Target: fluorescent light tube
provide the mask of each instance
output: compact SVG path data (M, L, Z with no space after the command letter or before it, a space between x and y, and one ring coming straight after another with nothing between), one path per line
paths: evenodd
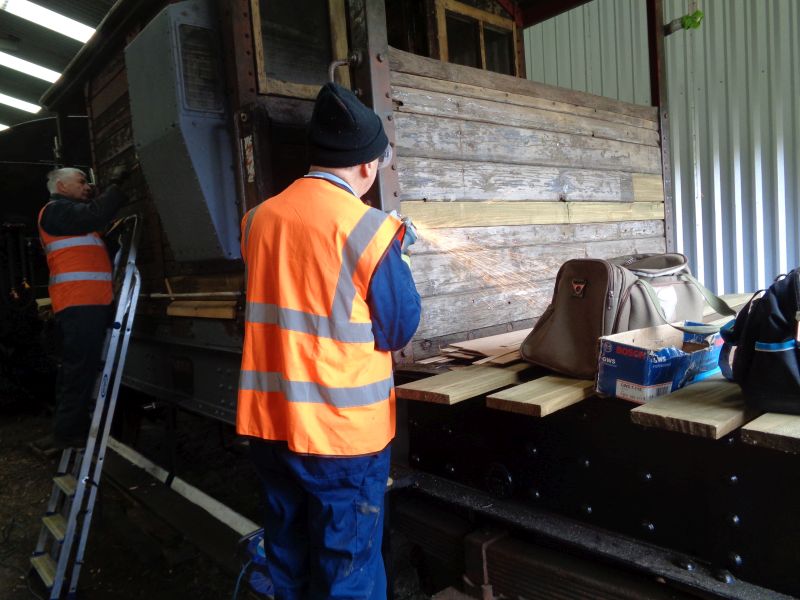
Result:
M4 52L0 52L0 65L7 67L28 75L53 83L60 77L60 73L46 68L31 62L19 58Z
M59 33L85 43L94 34L94 29L65 16L26 0L0 0L0 8L8 12Z
M30 113L36 114L41 110L40 106L0 93L0 104L4 104Z

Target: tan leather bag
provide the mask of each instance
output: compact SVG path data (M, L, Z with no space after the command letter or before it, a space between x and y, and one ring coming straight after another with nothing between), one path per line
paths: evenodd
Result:
M520 348L522 357L530 362L570 376L592 379L597 371L598 339L603 336L624 331L679 321L702 321L704 304L709 303L719 314L734 315L733 311L720 299L700 284L691 274L685 255L663 254L629 255L610 259L575 259L565 262L558 272L552 301ZM708 325L682 328L695 333L713 333L719 329Z

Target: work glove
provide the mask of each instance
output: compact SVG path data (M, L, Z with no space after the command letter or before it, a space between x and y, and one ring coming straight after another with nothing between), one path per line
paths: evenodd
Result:
M410 217L400 215L397 210L391 210L390 215L401 221L405 227L405 231L404 236L401 242L401 250L404 255L409 253L408 252L409 247L415 243L418 238L418 232Z
M131 173L127 166L123 165L112 168L109 174L109 183L119 185L121 185L130 178Z

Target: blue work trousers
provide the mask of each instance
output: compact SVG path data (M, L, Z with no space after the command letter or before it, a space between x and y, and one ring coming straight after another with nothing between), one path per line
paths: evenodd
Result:
M332 599L363 600L386 600L386 575L381 552L384 512L384 498L390 466L390 447L376 454L356 457L323 457L297 454L289 450L286 443L251 439L250 446L252 459L262 481L265 494L264 542L269 571L273 581L276 600L315 600Z

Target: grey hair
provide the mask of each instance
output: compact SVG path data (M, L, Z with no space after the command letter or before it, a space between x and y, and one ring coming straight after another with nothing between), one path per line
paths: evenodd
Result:
M47 188L50 194L57 193L57 183L67 177L74 174L80 174L86 177L86 175L82 170L74 168L62 168L50 171L47 175Z

